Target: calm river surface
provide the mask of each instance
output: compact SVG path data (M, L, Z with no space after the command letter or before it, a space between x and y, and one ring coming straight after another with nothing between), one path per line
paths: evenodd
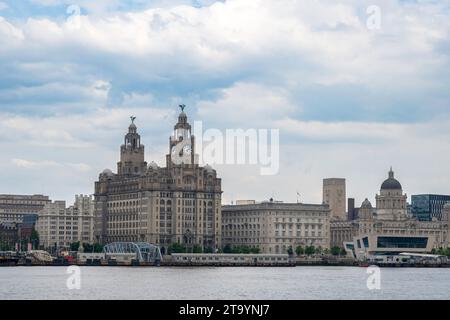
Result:
M179 267L162 267L142 268L120 267L81 267L81 290L69 290L66 283L69 276L66 267L0 267L0 299L157 299L161 300L170 299L259 299L263 300L278 299L450 299L450 269L381 268L381 290L368 290L366 284L368 276L365 268L351 267L303 267L261 268L199 267L195 268Z

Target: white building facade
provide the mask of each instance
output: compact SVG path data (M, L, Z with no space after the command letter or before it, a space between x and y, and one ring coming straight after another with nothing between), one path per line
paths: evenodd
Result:
M93 233L94 229L94 204L92 196L80 195L76 195L74 205L66 208L66 201L55 201L46 204L40 213L36 225L36 229L39 235L40 245L43 249L56 248L68 248L70 244L76 242L92 244L94 241Z
M290 246L294 251L297 246L307 247L306 246L320 247L324 249L329 247L329 227L330 211L328 205L321 205L277 202L271 201L260 203L247 202L250 204L238 205L227 205L222 207L222 227L223 237L222 242L223 246L237 247L240 246L254 248L259 248L261 253L270 254L285 254Z

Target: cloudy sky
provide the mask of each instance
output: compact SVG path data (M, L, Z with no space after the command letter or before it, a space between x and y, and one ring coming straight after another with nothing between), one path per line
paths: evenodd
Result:
M121 144L129 122L129 115L134 115L146 149L146 159L163 165L168 148L168 139L177 116L179 103L185 103L190 120L202 120L204 128L255 128L280 129L280 170L276 176L260 176L258 166L215 166L223 181L224 203L239 199L267 199L271 197L286 201L296 201L298 191L304 202L321 203L322 178L343 177L347 179L348 196L355 197L359 204L366 197L373 200L391 164L408 195L420 193L450 193L450 0L276 0L172 0L20 0L0 0L0 193L44 193L55 199L71 200L76 193L91 194L99 172L106 168L115 170ZM368 28L374 17L368 7L375 4L380 10L380 29Z

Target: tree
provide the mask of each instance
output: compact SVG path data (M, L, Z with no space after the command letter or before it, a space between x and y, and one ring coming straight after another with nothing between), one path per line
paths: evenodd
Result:
M335 246L336 247L332 247L330 251L332 255L337 256L339 255L341 249L340 248Z
M238 254L242 253L242 248L239 246L235 246L233 247L231 252L234 254Z
M82 244L83 246L83 251L87 253L89 253L93 252L93 245L92 245L88 243L84 243Z
M252 247L251 249L250 247L250 252L253 254L259 254L260 252L260 248L256 247Z
M205 247L203 251L205 253L213 253L213 251L214 251L212 247Z
M433 254L446 256L450 256L450 248L441 248L437 249L433 248L431 252Z
M289 255L293 255L294 252L293 251L292 246L289 246L288 250L287 248L287 252Z
M176 243L174 243L169 246L168 251L169 254L174 253L184 253L186 252L186 248L180 244Z
M315 253L317 254L321 254L323 250L322 249L321 247L317 247L316 249L315 247Z
M303 247L301 246L297 246L295 251L298 256L304 254L305 251Z
M38 249L39 247L39 235L37 231L33 228L32 231L30 239L30 241L35 249Z
M315 252L315 248L312 246L308 246L307 248L306 246L305 253L305 254L310 255L314 254Z
M78 251L80 246L80 242L79 241L77 242L71 243L70 246L70 250L73 251Z
M340 251L340 255L345 256L347 255L347 253L345 249L343 248L341 248Z
M201 247L196 245L196 246L193 247L193 249L192 253L202 253L202 249Z
M93 248L94 252L99 253L103 252L103 245L99 244L100 243L95 243L93 246Z
M228 243L223 249L223 253L228 254L232 253L232 249L230 245Z

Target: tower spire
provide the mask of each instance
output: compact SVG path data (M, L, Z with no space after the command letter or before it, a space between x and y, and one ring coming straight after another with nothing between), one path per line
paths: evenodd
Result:
M389 178L394 178L394 172L392 166L390 168L389 174Z

